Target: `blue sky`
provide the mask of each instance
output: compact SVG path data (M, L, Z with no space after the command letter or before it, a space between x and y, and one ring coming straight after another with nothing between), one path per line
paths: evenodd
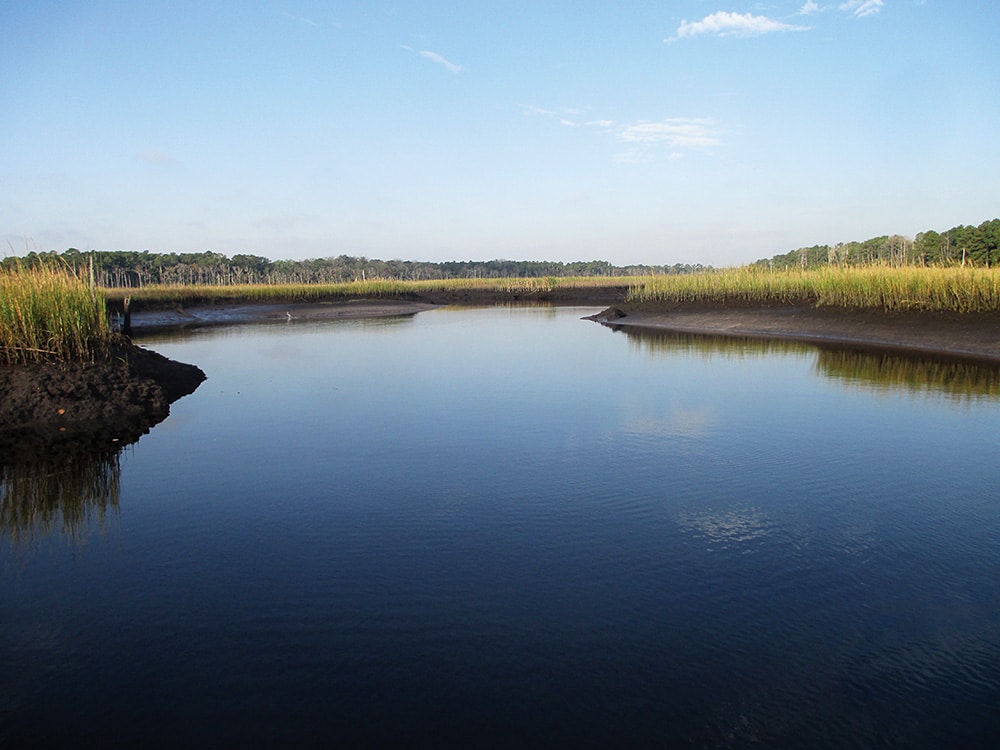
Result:
M0 9L5 54L0 69L0 238L3 252L79 249L252 253L275 259L348 255L433 261L495 258L735 265L805 246L982 222L1000 215L1000 59L995 40L1000 10L995 0L802 0L747 3L713 0L492 2L132 1L60 2L9 0Z

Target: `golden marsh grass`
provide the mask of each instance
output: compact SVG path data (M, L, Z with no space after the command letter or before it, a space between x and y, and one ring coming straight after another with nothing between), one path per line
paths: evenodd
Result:
M9 365L42 362L92 360L107 352L111 337L104 296L100 291L90 289L86 283L68 271L53 266L36 269L0 269L0 363Z
M635 302L737 302L747 304L771 304L810 303L815 305L888 311L946 311L964 313L1000 311L1000 270L989 268L935 268L870 266L866 267L831 267L809 271L793 270L773 271L748 267L681 276L660 276L647 278L630 288L628 300Z
M337 299L388 298L417 294L469 290L506 295L527 295L547 293L559 288L590 288L614 286L630 286L641 282L640 277L542 277L538 278L483 278L411 281L384 279L376 279L330 284L254 284L210 286L202 285L158 285L129 289L108 289L104 291L111 300L131 299L138 302L185 305L226 302L305 302Z

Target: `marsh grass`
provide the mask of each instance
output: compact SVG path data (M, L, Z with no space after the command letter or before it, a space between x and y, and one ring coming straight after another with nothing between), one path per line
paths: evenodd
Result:
M682 276L660 276L644 279L629 289L628 301L676 303L700 301L704 302L756 304L784 304L801 303L857 309L875 309L885 311L943 311L967 313L1000 311L1000 270L987 268L936 268L871 266L843 268L832 267L809 271L793 270L772 271L748 267Z
M1000 311L1000 270L987 268L946 268L873 266L863 267L829 267L816 270L774 270L746 267L693 274L638 277L562 277L407 281L378 279L332 284L146 286L142 288L104 290L110 300L120 301L126 298L148 305L184 305L225 303L314 302L357 299L396 298L440 292L472 291L529 298L562 289L608 288L614 286L628 286L628 301L673 303L696 302L735 303L750 305L779 305L798 304L889 311L946 311L964 313Z
M198 285L168 285L146 286L139 289L109 289L105 291L109 299L117 301L127 298L143 303L188 305L233 302L315 302L332 300L394 298L438 292L450 292L466 290L514 295L537 295L551 292L559 288L588 288L615 286L630 286L641 282L639 277L543 277L545 278L457 279L413 281L377 279L331 284L257 284L212 286Z
M0 364L21 364L42 362L91 361L107 353L111 338L104 296L67 270L52 266L33 269L0 269Z

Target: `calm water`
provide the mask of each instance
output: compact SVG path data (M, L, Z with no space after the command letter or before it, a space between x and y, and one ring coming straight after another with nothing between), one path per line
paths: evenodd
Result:
M208 329L144 342L164 355L202 366L209 378L196 393L174 404L171 417L121 454L51 466L5 468L0 546L0 745L402 746L987 747L1000 731L1000 375L991 370L782 344L626 334L578 319L592 309L493 309L431 311L412 318Z

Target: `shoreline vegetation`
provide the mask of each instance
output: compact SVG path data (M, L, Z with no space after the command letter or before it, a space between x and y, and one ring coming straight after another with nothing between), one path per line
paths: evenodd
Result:
M680 275L605 277L565 277L486 279L458 279L411 281L382 279L326 284L155 285L129 289L115 288L102 290L112 308L120 308L127 299L132 309L165 309L201 305L330 302L367 299L378 300L393 299L445 304L466 300L482 300L484 304L515 302L577 302L602 304L610 300L636 305L669 307L685 303L773 307L795 305L889 312L908 311L959 313L1000 313L1000 268L950 267L831 266L813 270L771 270L754 266L745 267Z
M128 338L111 331L104 293L65 268L50 267L31 269L0 269L0 465L96 448L125 445L134 441L169 414L169 404L195 390L206 377L198 367L173 361L134 345Z
M90 286L73 274L57 267L43 267L35 269L0 269L0 363L5 365L51 362L90 361L106 356L113 339L106 313L106 301L102 292Z
M877 265L775 270L757 265L695 273L610 277L538 277L417 280L371 279L329 284L148 285L138 288L99 288L67 267L0 268L0 365L93 361L104 358L120 337L109 322L113 318L119 325L134 313L139 313L138 327L224 324L271 317L279 319L411 314L433 306L455 304L479 305L536 303L611 306L596 319L621 325L646 325L708 331L815 336L821 323L825 338L836 338L835 325L851 329L844 339L894 345L899 337L909 347L969 350L970 338L983 338L976 352L992 355L997 336L992 327L1000 320L1000 268L967 266L926 267ZM943 334L964 339L958 348L940 340ZM918 341L922 329L928 341Z
M627 301L636 303L729 302L763 306L797 304L858 310L947 312L960 314L1000 312L1000 273L996 268L952 267L827 266L816 270L791 270L773 271L757 267L746 267L722 272L673 277L654 277L630 288Z

